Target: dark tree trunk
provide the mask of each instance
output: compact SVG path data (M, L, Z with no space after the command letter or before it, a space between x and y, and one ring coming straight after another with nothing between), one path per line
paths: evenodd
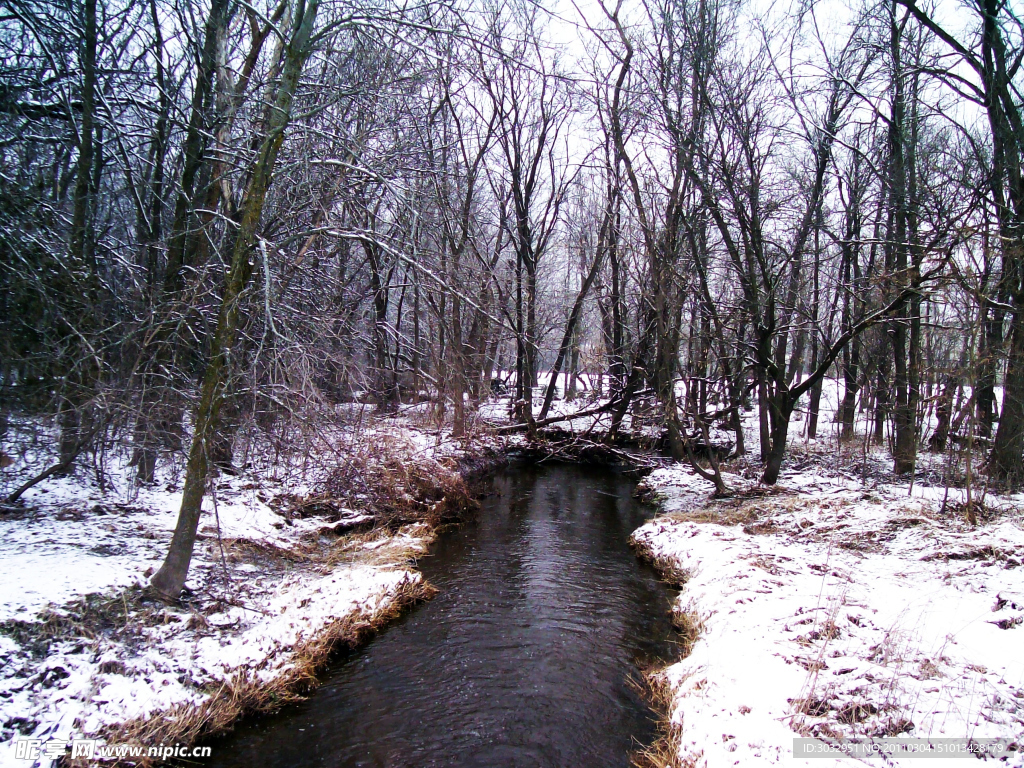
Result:
M727 381L729 389L730 409L730 422L736 437L734 452L735 456L741 456L746 454L744 430L742 424L743 402L744 393L743 388L745 377L741 364L738 371L731 375L727 374Z
M788 436L788 431L794 403L787 393L778 393L771 403L771 426L770 443L761 482L767 485L774 485L778 480L786 450L786 443Z
M291 114L293 98L305 63L309 55L313 28L320 0L310 0L305 4L299 3L274 102L268 108L264 123L266 132L255 160L243 200L241 221L232 248L230 266L219 313L216 331L212 339L186 472L182 502L177 523L166 559L151 581L155 592L166 600L177 600L186 581L199 523L209 468L210 448L219 430L219 414L228 377L230 351L234 344L239 321L239 299L253 271L252 257L256 244L261 216L277 158Z
M984 310L984 331L981 337L978 366L976 405L979 437L990 438L995 417L995 390L997 363L1003 347L1003 325L1005 313L998 309Z
M941 453L945 451L949 434L950 422L956 385L952 377L947 377L940 394L936 412L937 425L928 442L929 451L933 453Z
M95 117L97 37L96 0L85 0L83 7L81 52L82 82L82 99L77 168L69 247L72 263L86 275L85 285L68 285L68 294L79 295L85 288L86 302L95 308L98 297L95 284L97 276L94 260L95 170ZM91 314L75 318L76 328L68 330L70 356L66 363L69 370L65 375L58 420L60 431L59 448L61 469L57 474L69 474L73 469L74 459L81 450L83 438L89 431L89 417L85 412L97 375L96 362L87 346L81 343L82 334L90 332L88 326Z
M398 410L398 398L390 363L391 363L388 316L389 304L390 273L385 274L379 247L375 244L364 240L364 248L370 268L370 287L373 294L373 343L374 367L373 392L379 409L383 412L392 413Z
M1024 310L1015 313L1012 319L1001 413L990 460L990 467L998 476L1006 478L1013 484L1019 482L1024 474L1024 396Z
M847 360L844 366L844 395L841 407L841 441L849 441L853 439L856 413L856 402L859 389L858 375L860 344L855 339L848 348L847 355Z
M876 375L873 442L881 446L885 440L885 424L889 409L889 384L887 380L888 372L888 361L881 363Z
M901 27L896 16L896 4L894 0L890 9L890 54L892 62L892 113L889 125L889 179L892 226L889 230L887 263L899 283L897 291L907 279L910 229L908 219L911 205L909 188L912 165L908 157L910 146L908 139L909 122L906 114L907 100L902 55ZM889 328L894 358L893 379L895 396L894 419L895 438L893 452L895 474L904 474L913 471L916 459L916 407L913 377L915 350L912 329L913 301L904 301Z
M765 464L769 459L771 451L771 441L767 379L764 369L759 367L757 371L757 382L760 449L760 461Z
M807 429L807 437L810 439L816 439L822 390L822 382L820 381L812 387L809 393L809 397ZM814 352L816 358L817 349Z

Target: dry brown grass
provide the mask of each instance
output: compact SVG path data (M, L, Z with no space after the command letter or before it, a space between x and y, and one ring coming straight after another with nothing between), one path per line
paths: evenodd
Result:
M655 711L659 713L658 728L659 734L654 743L630 754L630 764L636 768L690 768L680 761L679 751L682 735L682 727L671 719L672 689L663 670L651 670L644 673L640 681L633 681L634 685Z
M300 699L318 683L316 673L323 668L332 652L342 647L355 648L396 617L408 606L436 595L436 588L425 582L406 581L400 586L395 598L371 613L347 617L329 626L294 649L294 662L268 682L241 671L207 693L211 694L198 704L179 705L169 710L106 729L99 736L108 743L139 745L190 744L229 730L241 716L251 713L269 712ZM149 766L159 764L159 760L147 758L111 764ZM69 768L88 765L84 760L68 762Z
M424 553L423 547L430 545L436 536L435 529L425 524L415 524L399 529L399 533L407 533L413 538L397 537L386 529L380 528L365 532L349 534L343 538L332 548L324 561L322 569L325 573L340 565L366 565L402 567L414 564ZM419 544L414 543L413 539L417 540Z
M48 608L43 610L36 621L9 620L0 623L0 633L10 637L38 658L46 656L52 643L73 640L92 641L101 636L114 637L121 642L130 643L139 633L140 626L144 623L154 621L153 616L161 612L161 608L145 603L143 590L133 587L112 595L90 594L66 604L59 610Z
M244 538L224 538L223 543L224 551L228 562L259 562L265 559L289 561L294 563L306 561L315 554L314 548L296 545L292 548L284 548L267 541L261 541Z
M659 736L654 743L633 753L631 757L631 764L637 768L694 768L702 755L682 756L680 750L682 735L682 725L671 718L673 694L672 687L664 668L655 668L644 671L640 682L635 683L638 690L649 702L652 708L658 715ZM680 636L680 648L679 661L686 658L705 629L705 619L692 604L683 609L673 608L672 621ZM677 566L671 559L659 558L645 540L631 537L629 542L639 558L652 564L663 580L681 589L689 577L688 571Z
M634 681L634 685L658 715L658 728L659 734L654 743L631 754L631 764L637 768L695 768L701 755L683 757L680 752L682 725L671 718L673 691L664 668L653 668L644 671L639 682ZM673 609L672 623L680 635L680 649L679 660L686 659L705 628L705 620L692 605L682 609ZM651 563L664 581L681 588L689 576L669 560L657 558L646 542L631 537L630 543L640 558Z
M628 543L634 550L637 557L653 566L662 580L677 588L681 588L689 578L689 573L684 569L679 567L671 560L659 558L646 540L641 539L631 536Z
M659 735L651 745L635 751L630 756L630 764L636 768L695 768L703 754L683 756L681 752L683 726L671 718L673 695L673 689L664 668L647 670L639 682L634 681L634 685L659 715L658 724ZM682 659L689 653L688 648Z
M435 525L460 518L477 506L453 460L437 460L417 455L410 446L395 438L381 438L373 449L350 457L329 474L312 495L302 500L299 507L324 515L342 507L354 507L371 514L380 522L392 527L419 521Z
M692 605L682 610L674 610L672 619L674 625L681 637L681 651L680 658L686 658L691 652L693 647L705 629L705 617L700 615Z
M737 507L713 502L697 509L668 513L665 517L672 521L716 524L725 526L746 525L756 521L762 512L757 505L745 505Z
M775 514L795 511L806 508L809 512L821 503L795 497L790 490L776 487L771 489L755 488L740 492L728 497L710 500L701 506L691 509L668 513L663 517L671 521L728 526L742 525L745 532L756 534L771 533L778 530L772 518Z

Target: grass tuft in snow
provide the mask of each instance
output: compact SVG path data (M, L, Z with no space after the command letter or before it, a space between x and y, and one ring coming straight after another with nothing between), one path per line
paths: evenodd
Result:
M632 535L628 543L634 550L638 558L654 567L661 579L677 589L681 589L691 576L690 572L679 565L673 560L668 558L658 557L656 552L653 548L651 540Z
M439 459L418 455L416 447L408 442L382 434L374 435L375 450L353 455L328 474L301 503L301 507L314 507L322 514L324 509L344 510L355 506L375 516L377 521L394 528L409 522L422 521L434 526L461 517L476 505L452 459Z
M630 761L635 768L696 768L701 755L685 756L681 747L683 732L683 724L673 717L674 686L663 667L645 671L639 682L633 681L634 685L659 715L657 726L659 735L653 743L631 754ZM685 646L680 660L688 655L696 638ZM699 631L699 625L691 624L695 628Z
M154 608L144 606L143 591L136 586L113 595L90 594L58 608L46 608L32 621L12 619L0 623L0 634L11 638L37 658L45 657L53 644L68 641L91 641L103 636L107 637L116 636L123 641L138 634L141 612L154 613Z

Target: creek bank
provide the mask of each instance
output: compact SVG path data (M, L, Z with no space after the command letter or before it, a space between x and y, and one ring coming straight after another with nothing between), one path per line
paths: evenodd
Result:
M832 464L783 473L779 486L768 489L738 475L726 475L732 498L711 499L712 486L681 465L652 472L638 490L661 507L661 515L634 532L633 545L670 580L684 585L673 610L693 642L689 655L659 673L653 683L670 711L662 765L687 766L804 764L820 767L839 761L796 761L792 756L792 738L804 735L835 743L851 738L1003 738L1016 743L1009 764L1019 764L1024 730L1024 666L1018 635L1024 631L1024 496L988 496L977 528L965 523L963 490L907 484L897 479L866 484Z
M430 597L433 589L412 566L427 550L438 528L460 518L474 505L467 482L504 461L503 444L489 439L456 443L400 419L363 429L358 446L320 474L282 471L277 464L219 478L205 506L186 593L178 605L167 606L148 597L147 578L165 553L180 502L180 487L172 472L156 486L133 490L127 462L108 473L107 486L100 489L80 476L49 481L27 493L21 510L0 516L0 606L0 765L30 766L31 762L16 758L13 740L29 738L51 745L52 755L71 738L94 737L108 744L149 746L188 744L229 727L246 712L273 710L298 698L316 684L316 674L335 647L359 644L411 604ZM148 764L156 760L140 759L121 763Z

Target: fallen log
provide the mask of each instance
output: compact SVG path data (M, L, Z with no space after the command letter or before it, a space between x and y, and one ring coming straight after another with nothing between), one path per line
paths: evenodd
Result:
M551 417L534 422L534 426L538 428L561 422L598 414L610 411L614 404L613 400L609 402L597 407L591 409L564 415ZM509 434L527 430L529 425L525 423L519 424L507 425L496 427L497 434Z

